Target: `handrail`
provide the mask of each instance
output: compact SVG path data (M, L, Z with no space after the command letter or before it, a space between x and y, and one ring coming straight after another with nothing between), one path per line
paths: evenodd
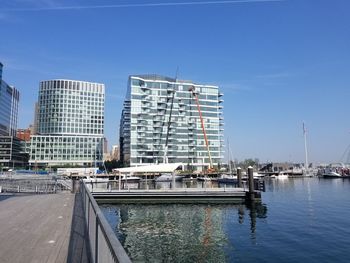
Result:
M120 243L108 222L107 221L104 216L92 195L84 182L81 182L81 191L82 195L85 218L86 223L92 257L92 262L96 263L101 262L109 262L128 263L132 263L129 257Z

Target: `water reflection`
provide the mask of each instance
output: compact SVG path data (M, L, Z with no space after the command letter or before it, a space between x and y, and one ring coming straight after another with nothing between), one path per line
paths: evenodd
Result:
M122 204L120 205L102 205L101 208L121 242L134 262L227 262L227 257L226 249L233 247L233 242L229 236L231 231L242 231L237 225L247 226L244 231L252 235L251 239L256 240L257 224L258 218L267 218L267 209L265 205L261 204L237 205L190 205L186 204L146 205L132 204L126 205ZM233 215L236 214L237 218Z

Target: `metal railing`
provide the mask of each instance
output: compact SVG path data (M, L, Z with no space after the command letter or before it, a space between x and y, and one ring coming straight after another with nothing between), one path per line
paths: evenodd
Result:
M101 262L112 262L127 263L132 262L117 238L111 227L107 221L104 216L92 195L86 186L85 183L81 182L81 187L80 187L82 196L85 218L89 240L92 258L92 262L96 263Z
M53 193L70 190L70 181L65 180L49 179L40 179L30 178L26 179L20 178L22 179L14 178L0 178L0 192L7 192L14 193L12 192L21 193L19 192L26 193L34 193L38 194L43 193Z

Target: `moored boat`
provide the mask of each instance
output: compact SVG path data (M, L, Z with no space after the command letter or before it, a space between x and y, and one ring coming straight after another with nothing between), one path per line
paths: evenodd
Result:
M121 178L121 182L126 183L124 182L131 183L138 183L141 179L140 177L132 176L125 176Z
M173 175L171 174L161 174L162 175L155 179L156 182L171 182L173 179ZM181 181L183 177L178 175L174 175L175 177L175 181Z

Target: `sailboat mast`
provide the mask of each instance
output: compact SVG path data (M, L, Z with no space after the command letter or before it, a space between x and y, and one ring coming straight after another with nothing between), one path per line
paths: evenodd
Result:
M228 151L228 155L229 169L229 173L232 174L232 168L231 161L230 148L229 141L227 138Z
M308 170L308 157L307 142L307 137L305 124L303 121L303 128L304 140L305 156L305 169Z

